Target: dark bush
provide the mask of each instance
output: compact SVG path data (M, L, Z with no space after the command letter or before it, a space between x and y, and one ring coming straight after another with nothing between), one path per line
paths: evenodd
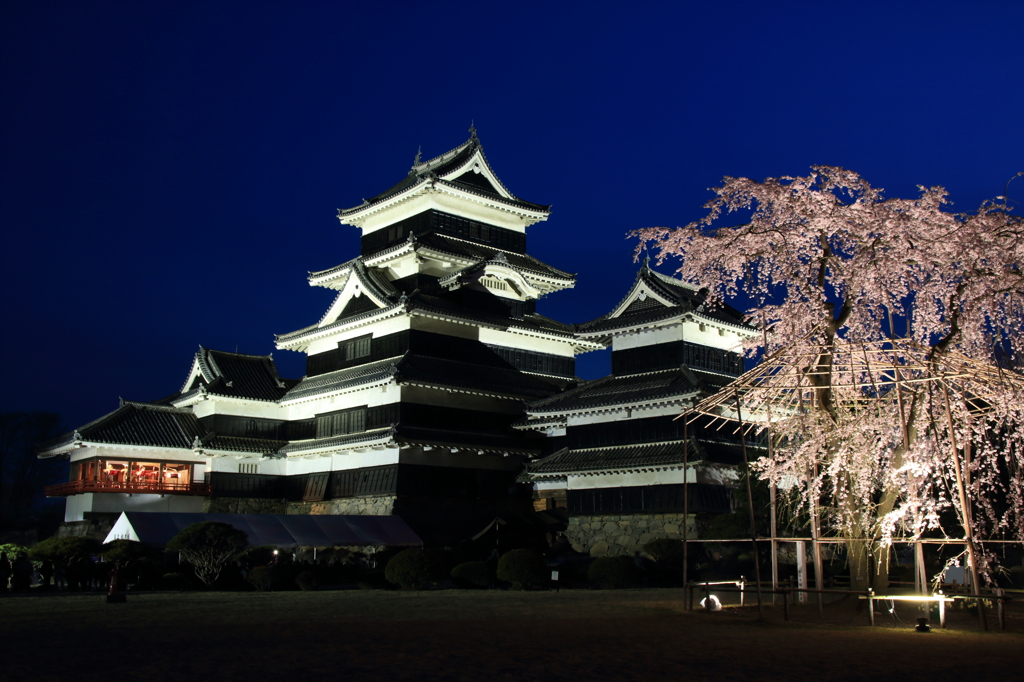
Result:
M316 575L313 571L304 571L296 576L295 582L302 591L316 591L319 585L318 579Z
M257 591L267 591L271 589L273 576L271 566L260 566L250 570L246 576L246 581L250 583Z
M684 550L683 540L666 538L660 538L651 541L644 545L644 550L657 562L677 563L681 566Z
M482 561L470 561L458 565L453 568L450 575L457 586L461 588L488 587L490 583L489 569L486 563Z
M189 582L190 582L186 576L180 573L174 572L164 574L161 579L161 589L171 591L180 591L189 587Z
M442 580L446 577L447 573L443 559L436 551L411 548L397 553L387 564L385 571L385 576L388 581L405 589L419 589L425 582Z
M528 549L516 549L508 552L500 558L497 568L497 578L511 583L512 588L516 590L538 588L546 584L548 576L548 571L545 560L542 554L534 550Z
M588 580L598 583L602 589L618 589L626 586L633 576L634 566L632 558L624 556L605 557L595 560L590 566L587 574Z
M262 545L245 548L233 558L244 566L252 567L269 565L274 559L274 553L275 547L268 545Z
M363 573L358 583L358 587L363 590L380 589L393 589L393 585L386 580L384 570L374 569Z

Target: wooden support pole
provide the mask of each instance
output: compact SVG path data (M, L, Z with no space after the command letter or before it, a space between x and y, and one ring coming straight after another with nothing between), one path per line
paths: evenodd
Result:
M959 457L955 429L951 411L948 387L945 381L942 382L953 460L953 464L961 507L961 519L963 523L973 588L980 592L980 584L974 547L972 518L965 490L965 479L969 482L969 471L966 466L961 472L961 462ZM979 618L984 631L988 631L984 602L980 598L978 604ZM964 453L969 457L969 451ZM965 445L965 450L969 446Z
M752 550L754 561L758 614L758 619L763 619L763 608L760 571L755 518L754 513L754 504L752 492L751 475L744 431L744 427L738 391L735 396L741 448L743 456L748 500L750 529Z
M689 448L688 427L688 423L685 416L683 416L684 423L683 446L683 507L684 511L683 520L683 563L682 576L684 585L688 584L688 536L689 516L690 510L688 502L688 452ZM692 609L692 596L691 598L691 611Z
M927 572L924 556L924 548L921 542L914 542L915 568L915 581L918 593L924 595L929 593L928 587Z

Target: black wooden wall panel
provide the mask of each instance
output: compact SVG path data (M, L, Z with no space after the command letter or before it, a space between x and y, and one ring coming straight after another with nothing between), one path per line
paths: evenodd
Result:
M575 516L683 512L683 484L662 485L582 490L568 490L567 497L569 513ZM689 484L689 513L707 512L724 513L731 511L731 493L726 487L703 484Z

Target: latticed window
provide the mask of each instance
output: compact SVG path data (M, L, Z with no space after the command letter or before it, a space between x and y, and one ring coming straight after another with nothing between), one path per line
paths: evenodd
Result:
M317 416L317 438L321 438L365 431L366 419L366 406L353 409Z
M371 350L371 341L372 335L368 335L349 340L341 343L344 355L344 360L348 361L351 360L370 356Z

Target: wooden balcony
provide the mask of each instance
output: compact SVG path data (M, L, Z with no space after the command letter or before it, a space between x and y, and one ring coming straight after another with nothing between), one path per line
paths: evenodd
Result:
M208 483L162 483L137 481L129 482L113 482L78 480L45 487L45 493L47 497L65 496L82 493L113 493L146 494L208 495L211 490Z

